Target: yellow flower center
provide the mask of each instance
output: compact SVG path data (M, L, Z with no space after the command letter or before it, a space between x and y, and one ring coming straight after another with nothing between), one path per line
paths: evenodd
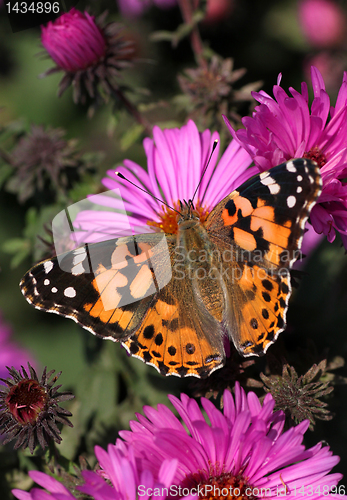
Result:
M189 478L188 482L192 485L195 483L196 486L191 487L195 488L200 500L254 500L259 493L247 483L241 475L234 476L230 473L221 473L219 474L212 474L206 479L202 479L202 475L198 474L195 474Z
M148 221L147 224L160 230L168 234L177 234L178 229L177 218L180 216L175 211L163 205L158 215L160 217L160 221L157 222L153 221ZM202 223L206 221L209 211L206 207L202 206L198 200L193 211L199 218ZM180 206L178 202L176 202L172 205L175 210L180 211Z

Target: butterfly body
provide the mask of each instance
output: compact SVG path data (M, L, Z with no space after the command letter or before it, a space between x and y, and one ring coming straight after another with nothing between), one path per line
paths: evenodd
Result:
M295 160L253 177L220 202L202 223L189 201L179 215L177 234L150 233L86 245L62 256L39 263L25 275L21 283L22 292L30 303L37 308L71 318L96 335L121 342L130 354L141 359L166 375L205 377L225 364L224 342L231 339L240 354L246 356L263 354L285 328L286 314L291 290L289 270L300 248L306 220L322 189L318 166L309 160Z

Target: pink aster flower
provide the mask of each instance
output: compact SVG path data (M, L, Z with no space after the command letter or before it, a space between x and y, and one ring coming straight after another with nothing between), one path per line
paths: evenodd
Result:
M69 12L62 15L55 21L51 21L45 26L41 27L42 33L41 38L42 44L56 64L66 71L75 72L86 68L95 64L101 58L105 55L106 49L106 41L99 27L96 25L94 16L90 16L87 12L83 13L73 8Z
M30 471L29 476L39 485L46 489L48 491L44 491L38 488L34 488L29 492L24 491L17 489L12 490L14 497L20 500L35 500L42 499L49 500L47 499L56 500L75 500L75 498L67 489L62 483L58 481L54 478L44 473L37 471ZM50 495L47 495L49 491Z
M314 98L310 109L308 103L308 85L303 81L300 93L290 87L291 97L280 87L281 74L274 88L274 99L263 91L251 93L260 104L255 109L253 116L243 118L244 129L235 131L227 120L227 125L234 138L249 152L257 166L263 171L289 159L302 157L314 160L320 165L323 184L323 191L311 214L311 222L316 232L325 234L330 243L336 238L335 230L340 232L343 243L347 249L347 184L343 181L347 176L347 72L344 73L343 81L338 94L335 107L331 106L329 97L325 90L323 78L317 68L311 67L311 74Z
M316 47L326 48L339 46L344 41L346 32L346 17L344 12L340 5L335 1L329 0L300 0L298 4L298 11L299 21L303 32L309 43Z
M41 43L57 66L46 71L42 76L46 76L55 72L65 72L59 84L59 96L73 83L75 102L85 102L88 97L94 100L98 103L104 100L105 95L111 95L119 86L118 81L121 77L121 72L126 68L132 65L132 61L134 50L133 43L123 37L121 25L113 22L105 24L106 12L97 19L86 12L81 12L73 8L69 12L62 15L57 19L49 22L46 26L41 26Z
M27 365L28 361L35 366L32 360L33 358L31 354L23 348L13 341L11 328L3 321L1 311L0 314L0 378L8 378L8 371L5 366L13 367L19 370L23 366ZM3 384L0 380L0 385Z
M192 120L181 128L161 130L158 126L153 128L153 139L146 138L143 143L147 158L147 171L131 160L124 160L124 165L116 170L136 185L148 191L174 208L179 209L179 201L192 199L212 150L213 142L220 137L217 132L212 133L207 129L201 134ZM109 190L119 189L122 199L115 199L103 194L95 195L90 198L92 202L115 210L124 209L132 213L131 216L110 211L83 210L74 221L78 243L100 241L123 235L162 230L167 233L177 233L177 214L147 194L118 177L115 169L107 172L109 177L103 179L102 183ZM232 141L218 162L219 144L213 154L210 163L199 187L194 203L202 222L217 203L251 176L259 172L256 167L249 168L252 158L236 141Z
M133 500L137 498L162 500L168 497L167 492L172 484L172 480L176 472L178 460L164 460L158 471L158 480L155 481L151 472L146 470L139 471L131 448L123 447L122 451L114 445L109 445L107 452L96 445L95 452L102 469L102 474L90 471L81 471L86 484L76 488L83 493L96 500L108 500L112 499L123 500ZM35 482L46 490L45 492L35 487L29 493L16 489L11 491L18 500L37 500L41 498L60 500L71 500L76 498L62 483L44 473L32 470L29 475ZM186 500L193 500L193 496L185 496Z
M303 499L310 495L313 499L336 498L332 493L341 492L336 485L343 475L337 473L328 474L339 461L339 457L333 455L331 451L320 443L307 451L302 443L304 434L309 425L309 421L305 421L283 433L284 415L281 411L273 412L275 403L271 395L267 394L262 405L254 392L246 394L236 383L234 399L229 391L224 392L224 411L219 411L208 399L202 398L201 404L210 422L209 424L196 401L183 394L180 399L169 395L171 402L182 419L184 424L164 405L158 405L157 411L150 407L144 407L144 416L137 415L138 421L130 421L131 431L123 431L119 434L133 449L140 470L150 470L155 479L164 460L177 459L178 465L172 483L177 487L188 487L191 493L196 492L200 498L214 497L245 498L253 499L261 497L276 500L281 496L294 500ZM119 440L116 447L125 445Z

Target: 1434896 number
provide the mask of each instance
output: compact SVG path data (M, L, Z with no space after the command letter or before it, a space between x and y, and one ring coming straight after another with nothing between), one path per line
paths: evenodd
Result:
M9 14L12 13L20 13L24 14L26 13L39 14L43 14L43 13L47 14L51 12L57 14L60 10L60 6L58 1L52 3L47 1L45 2L33 2L29 3L25 2L17 2L11 6L10 2L6 4L7 9Z

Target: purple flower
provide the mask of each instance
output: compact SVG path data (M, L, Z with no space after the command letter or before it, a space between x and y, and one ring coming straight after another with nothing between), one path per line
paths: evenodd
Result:
M69 411L59 406L61 402L70 400L75 397L69 392L57 392L62 385L54 386L61 373L53 376L55 369L48 372L46 366L43 371L42 376L39 378L32 366L28 362L28 369L17 370L9 368L9 374L5 381L5 388L0 389L0 430L6 436L4 444L16 439L14 449L29 447L29 453L33 453L36 446L40 445L43 450L53 439L57 444L62 441L57 423L73 427L69 419L72 415Z
M118 5L120 12L125 16L130 17L134 17L141 16L152 4L162 9L169 9L177 4L177 0L117 0Z
M302 157L314 160L320 165L323 182L323 191L311 214L311 222L316 232L325 234L330 243L336 238L335 230L339 231L345 248L347 248L347 185L344 181L347 175L347 72L344 73L343 81L339 91L335 107L330 106L330 101L320 72L312 66L311 74L314 97L310 110L308 104L308 93L307 84L303 81L300 93L290 87L291 97L280 87L281 74L274 88L274 99L263 91L252 93L253 97L261 104L254 109L253 117L245 117L242 121L246 129L236 131L227 123L230 131L235 139L249 152L257 166L263 171L289 159Z
M99 474L89 471L84 471L83 476L85 481L84 485L77 488L82 492L94 498L106 499L115 498L122 500L134 500L139 497L147 499L151 497L155 489L163 493L154 495L159 500L165 499L168 495L165 492L165 488L169 489L176 471L178 463L177 460L164 460L160 466L157 476L158 479L155 481L151 472L147 470L139 471L131 447L127 448L119 449L114 445L109 445L107 451L97 446L95 448L95 453L103 472ZM106 483L105 478L112 483L111 485Z
M164 460L159 469L157 482L155 481L151 472L137 469L136 462L130 448L123 447L123 451L114 445L109 445L107 452L96 445L95 452L102 469L100 473L89 471L82 471L83 478L86 483L82 486L77 487L78 490L96 500L108 500L117 498L117 500L135 500L140 497L146 500L152 497L161 500L168 498L166 492L170 487L178 465L177 460ZM65 486L52 477L37 471L32 471L28 473L36 483L46 489L51 494L48 498L48 494L37 488L33 488L29 493L16 489L11 491L18 500L38 500L38 498L47 498L59 500L67 500L76 498ZM184 496L188 500L192 500L193 496Z
M212 135L209 129L200 134L194 122L190 121L181 128L161 130L158 126L153 129L153 139L146 138L143 143L147 158L147 172L137 164L130 160L124 160L123 167L118 168L119 172L139 187L148 191L174 208L179 210L179 200L187 200L193 197L194 192L198 185L212 149L213 142L220 137L216 131ZM176 213L118 176L114 169L107 172L109 178L104 178L102 183L109 190L119 189L122 200L111 198L103 194L91 196L91 201L102 206L118 210L123 208L133 213L130 217L125 214L108 211L84 210L77 215L74 224L77 230L76 236L79 243L105 240L121 235L162 230L167 233L177 233ZM199 187L194 203L202 222L217 203L250 177L260 171L256 167L248 168L251 162L250 156L236 141L232 141L217 164L219 144L213 154L210 163ZM121 230L121 234L114 231Z
M27 351L21 347L11 339L12 335L11 328L3 321L1 311L0 314L0 378L8 378L8 371L5 366L13 367L19 370L23 366L27 365L28 361L35 366L32 355ZM0 386L4 383L0 381Z
M45 26L41 27L42 33L41 38L42 44L56 64L66 71L71 72L79 71L93 65L105 55L106 49L106 44L105 39L99 27L96 25L94 16L90 16L87 12L83 13L73 8L69 12L62 15L55 21L51 21Z
M179 498L234 497L254 499L260 497L278 500L279 495L294 500L310 496L315 500L327 498L341 498L331 492L342 493L343 486L337 487L341 474L328 474L339 459L326 447L322 448L321 443L308 450L302 445L303 436L309 425L309 421L305 421L283 433L284 412L273 412L275 402L269 393L262 404L253 392L247 394L236 384L234 398L229 391L224 391L224 408L223 413L208 400L202 397L201 402L209 420L209 425L196 401L183 394L180 399L168 396L186 426L164 405L158 405L157 411L150 407L144 407L145 416L137 415L138 421L130 421L132 431L122 431L116 445L109 445L106 451L97 446L94 451L102 469L96 472L82 471L85 484L76 488L96 500L108 500L115 498L122 500L135 500L139 498ZM29 476L52 495L35 488L28 492L13 490L14 496L20 500L37 500L41 498L52 498L58 500L67 500L76 498L60 482L41 472L31 471Z
M224 409L222 414L208 399L202 398L201 403L210 423L208 423L196 401L183 394L180 399L173 396L168 397L183 421L184 426L178 419L165 405L158 405L157 411L150 407L144 407L144 416L137 415L138 421L130 422L131 431L121 431L120 436L133 447L139 470L150 470L154 478L158 477L161 464L166 460L177 459L178 465L172 483L177 486L190 488L191 493L197 492L201 498L212 497L228 497L232 487L230 497L249 498L265 497L276 500L281 496L295 500L309 496L316 500L320 498L334 498L330 491L342 493L336 486L342 475L337 473L328 474L339 461L339 457L333 455L327 446L323 448L321 443L307 450L302 443L304 434L310 424L307 420L283 433L285 416L281 411L273 412L275 403L270 393L266 396L262 406L256 395L251 392L247 394L236 383L234 399L229 390L224 392ZM125 445L120 440L116 443L119 448Z
M76 499L67 489L62 483L58 481L54 478L42 472L36 471L30 471L29 476L39 485L46 489L52 495L49 495L41 489L37 488L34 488L29 492L24 491L17 489L12 490L13 495L20 500L31 500L46 499L65 500Z

